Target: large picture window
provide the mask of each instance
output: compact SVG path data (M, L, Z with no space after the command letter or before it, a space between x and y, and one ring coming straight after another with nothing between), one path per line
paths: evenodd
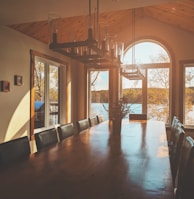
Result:
M150 120L157 120L164 121L168 126L172 120L170 119L171 113L171 101L170 97L171 83L171 74L170 76L171 67L170 58L165 48L157 43L152 41L146 41L137 43L135 48L136 60L137 65L144 71L144 79L129 79L124 75L120 78L122 78L122 84L121 86L122 90L121 94L127 101L130 113L147 114L147 118ZM109 84L108 77L109 71L91 70L89 72L89 117L99 114L100 111L108 120L108 108ZM133 65L132 62L132 50L130 46L125 51L123 60L125 65L125 63Z
M136 66L140 68L140 69L144 71L144 78L140 79L132 80L125 77L122 78L123 86L123 96L127 99L130 106L130 113L142 113L147 114L147 118L150 120L158 120L163 121L167 124L171 123L170 122L170 59L167 52L162 46L157 43L153 42L149 42L140 42L135 45L135 54ZM132 64L132 47L128 46L130 47L125 51L124 62L128 64Z

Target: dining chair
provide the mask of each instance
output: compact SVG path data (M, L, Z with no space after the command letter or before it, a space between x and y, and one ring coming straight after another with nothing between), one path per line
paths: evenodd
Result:
M0 144L0 163L1 167L3 165L11 164L12 163L28 157L30 154L30 146L29 141L27 136L26 136L19 138L5 142Z
M62 140L74 135L74 127L73 123L70 123L66 124L61 124L61 125L57 127L57 131L59 136L59 140L62 141Z
M169 132L170 136L169 134L168 146L171 147L173 139L173 137L176 125L179 120L178 120L177 116L173 116L173 117L170 128Z
M97 116L95 117L93 117L89 118L89 123L90 127L94 126L98 124L98 120Z
M175 136L176 131L179 126L183 128L183 125L177 117L178 116L174 116L172 122L170 132L170 140L168 142L169 147L173 147Z
M129 119L132 120L147 120L147 114L134 114L130 113L129 115Z
M184 140L185 134L185 133L182 127L180 126L178 126L175 132L173 147L171 149L170 159L171 167L172 174L173 184L175 184L176 174L177 176L177 171L179 166L181 155L182 148Z
M35 134L34 137L35 135L35 140L37 148L38 152L39 151L53 144L56 144L58 141L56 130L55 128L51 128L51 129L44 130L40 132Z
M104 116L102 115L97 115L97 119L98 123L100 123L104 121L105 121Z
M90 127L89 122L89 120L87 119L81 119L83 120L78 120L77 122L77 126L78 132L80 132Z
M192 138L193 137L187 136L184 143L181 158L180 165L178 173L177 181L176 194L176 199L193 199L194 197L194 139Z
M177 129L184 129L184 128L183 124L179 121L180 120L176 118L172 125L171 131L170 134L170 140L168 142L169 152L169 156L173 156L174 148L176 148L177 143L179 135L179 130Z

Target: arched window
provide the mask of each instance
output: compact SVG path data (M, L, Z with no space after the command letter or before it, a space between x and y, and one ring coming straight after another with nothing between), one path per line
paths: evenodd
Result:
M123 96L127 99L130 106L130 113L146 113L149 120L157 120L164 121L167 125L170 121L170 70L171 66L170 62L170 58L166 49L160 43L153 41L140 41L131 46L127 47L124 54L123 63L125 65L131 65L131 67L137 67L144 73L144 78L137 78L131 79L124 75L123 74L122 81L122 90Z

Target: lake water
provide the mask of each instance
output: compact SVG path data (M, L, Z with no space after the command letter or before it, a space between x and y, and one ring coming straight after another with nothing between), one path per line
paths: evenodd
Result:
M92 108L91 115L92 116L99 115L103 115L106 121L107 119L108 121L108 103L92 103L91 108ZM186 125L193 125L194 123L194 105L192 110L186 113L185 122ZM130 107L130 113L134 113L141 114L142 112L142 105L140 104L128 104ZM157 112L155 116L152 114L147 114L152 115L152 120L159 120L167 122L168 116L168 114L163 114L161 118L158 118ZM153 105L148 108L151 112L155 109L152 109L152 106L154 107ZM162 111L163 107L162 105L161 107L157 105ZM128 117L127 115L126 117Z
M91 106L91 111L92 109L91 114L92 116L99 115L103 115L106 121L107 119L108 121L108 103L92 103ZM133 113L142 113L142 105L140 104L128 104L130 107L130 112Z

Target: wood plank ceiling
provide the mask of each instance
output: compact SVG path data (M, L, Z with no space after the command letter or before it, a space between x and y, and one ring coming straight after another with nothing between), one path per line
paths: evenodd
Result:
M161 22L166 23L184 30L194 33L194 0L178 0L173 3L168 3L160 5L144 7L136 9L136 18L141 17L147 16L155 19ZM59 24L59 39L64 42L69 41L73 41L76 37L76 40L85 40L87 37L87 18L88 17L84 16L75 17L71 17L60 19ZM131 9L126 10L122 10L109 12L100 13L99 22L101 27L105 27L108 28L108 32L112 35L118 34L118 31L124 30L126 26L128 26L131 22ZM49 30L48 21L40 21L38 22L28 23L11 25L10 27L27 35L40 41L44 43L49 43Z

